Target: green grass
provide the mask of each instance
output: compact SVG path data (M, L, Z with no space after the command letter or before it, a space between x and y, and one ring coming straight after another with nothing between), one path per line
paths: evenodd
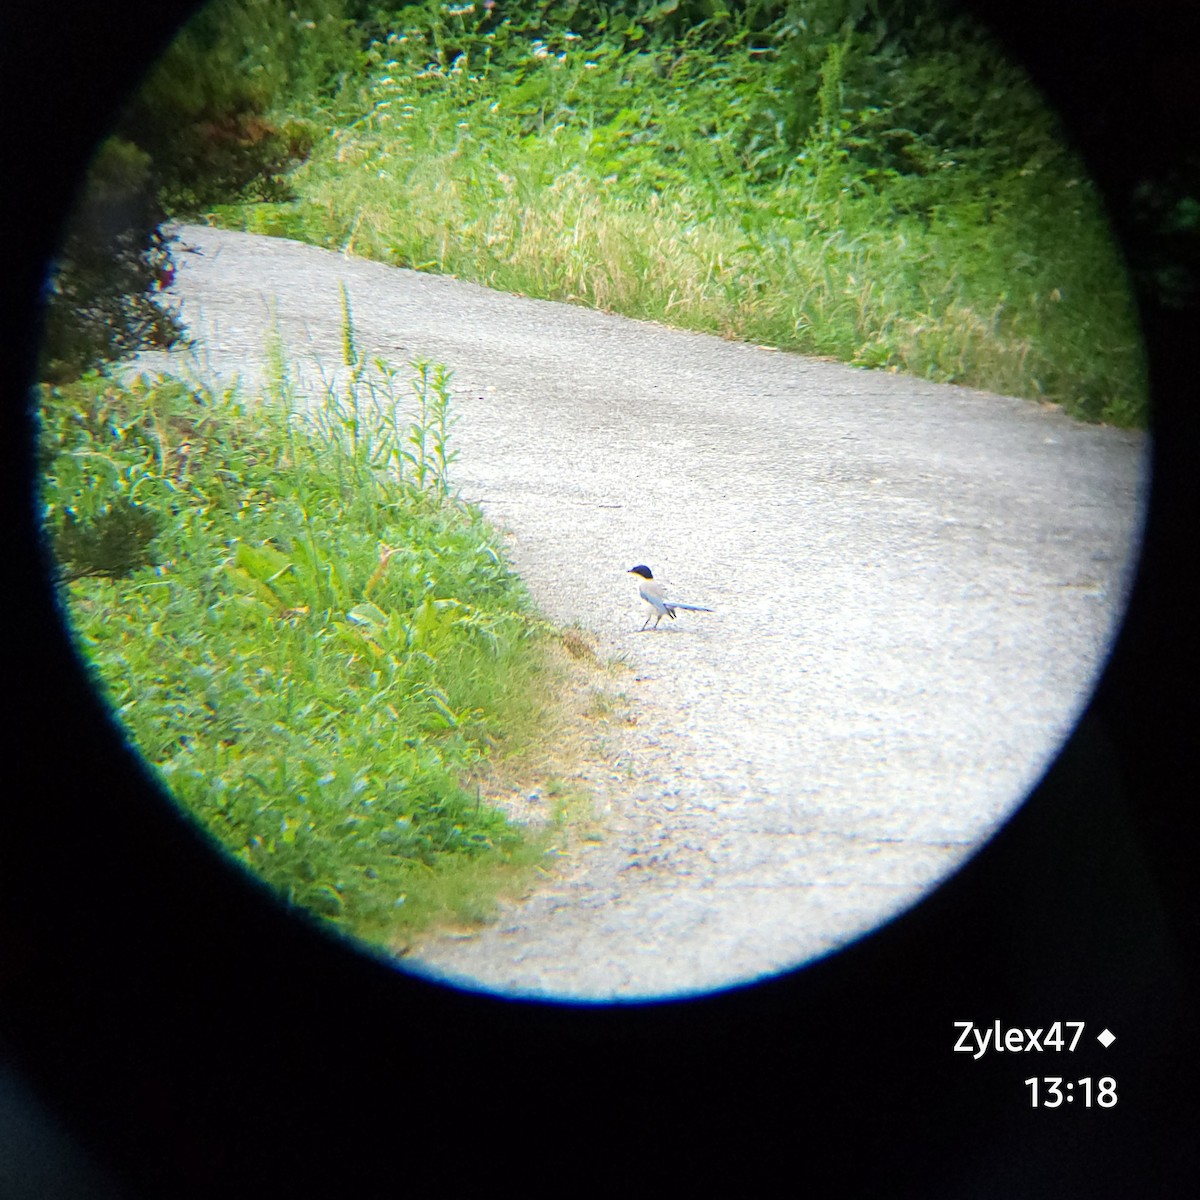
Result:
M923 174L863 168L860 157L904 131L884 128L874 108L847 116L836 108L842 57L832 53L822 71L821 118L800 156L781 157L777 141L756 132L783 102L768 64L750 43L723 46L719 54L699 43L637 55L568 35L525 41L503 26L485 33L444 23L408 28L372 50L370 75L321 118L331 130L292 177L295 201L220 208L213 217L226 224L308 240L400 265L472 279L500 289L572 302L863 365L1060 403L1077 416L1126 424L1145 423L1145 370L1129 291L1095 192L1066 148L1032 155L1020 169L984 172L969 155L930 157ZM1025 89L1021 103L1036 108L1036 94L1017 78L1006 85Z
M99 374L41 393L46 525L61 564L63 601L81 648L129 737L179 801L229 853L262 877L287 900L356 935L399 950L432 921L480 921L503 891L523 888L549 852L562 822L536 834L511 823L481 797L482 788L544 739L555 679L553 632L537 615L479 513L454 499L449 484L449 382L440 366L417 362L407 374L359 358L347 325L347 376L310 412L297 409L282 366L259 402L168 377L123 382ZM396 405L407 389L413 414L398 415Z

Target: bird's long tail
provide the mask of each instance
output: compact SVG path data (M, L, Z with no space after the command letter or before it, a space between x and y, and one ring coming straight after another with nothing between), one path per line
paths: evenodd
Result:
M715 610L706 607L672 601L667 603L669 608L691 611L712 612Z

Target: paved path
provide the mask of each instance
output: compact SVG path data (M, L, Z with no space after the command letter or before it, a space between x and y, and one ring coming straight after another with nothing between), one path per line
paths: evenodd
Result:
M348 287L360 347L400 364L417 355L443 362L454 371L458 489L511 534L511 556L548 616L593 630L605 655L624 655L632 668L627 689L636 718L589 777L608 832L565 864L560 876L474 939L439 938L420 948L420 966L478 987L561 997L634 998L707 989L784 968L827 952L910 904L963 862L1014 809L1052 759L1094 684L1123 606L1143 509L1147 455L1142 435L1080 424L1034 403L836 365L361 261L282 240L186 227L175 292L208 368L255 377L274 321L291 356L334 370L341 360L339 283ZM642 562L714 610L645 634L628 567Z

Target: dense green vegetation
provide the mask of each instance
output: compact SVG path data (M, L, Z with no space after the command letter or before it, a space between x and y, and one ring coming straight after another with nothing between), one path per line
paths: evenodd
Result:
M261 0L255 18L278 30L257 55L245 33L237 43L247 76L273 80L271 121L310 134L307 160L285 175L293 196L209 207L219 221L296 237L532 295L559 298L857 363L1059 402L1079 416L1137 425L1146 418L1144 367L1128 288L1096 194L1031 84L975 26L934 1L888 5L862 0L761 3L414 5L398 11L360 5L320 21L283 13ZM286 44L292 66L286 73L274 47Z
M499 890L519 886L548 851L551 833L530 835L480 799L480 779L540 735L555 678L549 630L535 615L479 514L450 497L448 379L438 366L417 362L411 377L416 415L407 423L394 415L405 378L385 364L361 362L350 341L351 370L314 415L300 416L283 370L260 404L170 378L122 383L97 375L43 391L42 432L47 526L62 568L61 588L79 640L115 712L148 762L219 842L296 905L396 950L431 920L484 918Z
M534 295L569 300L861 364L1060 402L1079 417L1142 425L1147 420L1144 362L1125 274L1094 189L1031 84L968 19L942 0L701 0L418 4L401 7L370 0L217 0L200 11L127 107L105 157L129 198L122 211L143 211L122 234L121 254L142 253L140 270L99 282L77 240L69 247L52 311L51 377L127 352L135 338L163 343L176 336L139 294L164 275L156 224L163 211L283 234ZM71 346L71 313L88 311L100 335Z

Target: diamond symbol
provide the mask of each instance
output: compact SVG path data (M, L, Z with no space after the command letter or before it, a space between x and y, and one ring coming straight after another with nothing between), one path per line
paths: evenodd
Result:
M1107 1049L1117 1038L1106 1028L1097 1036L1097 1040Z

